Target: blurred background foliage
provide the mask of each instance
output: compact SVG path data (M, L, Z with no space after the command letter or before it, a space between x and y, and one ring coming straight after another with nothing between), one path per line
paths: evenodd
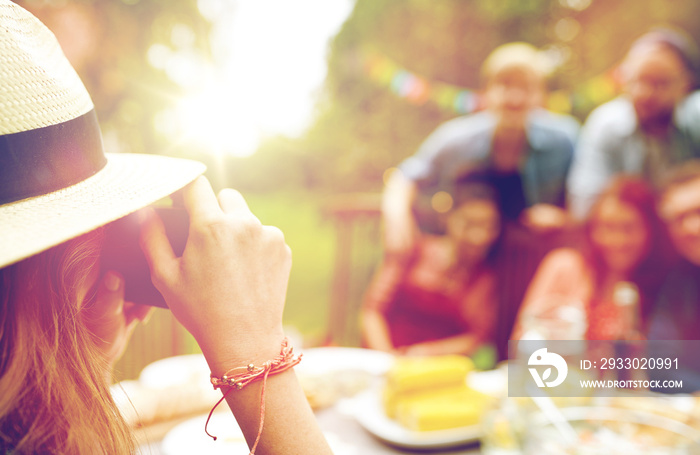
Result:
M34 13L55 33L67 56L80 75L92 96L102 128L107 149L113 151L167 154L176 147L167 137L161 136L153 126L162 110L175 102L183 93L183 87L164 68L156 66L153 51L160 44L175 54L190 54L201 60L209 60L209 23L200 13L196 1L170 0L93 0L31 0L16 2Z
M231 186L241 190L263 222L281 227L295 255L285 319L305 336L321 343L327 326L336 248L349 239L337 237L338 205L332 197L347 193L380 193L386 171L414 152L422 140L440 123L462 113L447 103L435 103L428 95L402 96L396 77L403 70L431 84L478 92L480 64L494 47L510 41L527 41L547 52L559 64L550 81L550 89L564 95L558 106L583 120L594 106L614 95L613 70L633 40L652 26L663 23L678 25L700 40L700 1L687 0L356 0L351 13L327 49L328 78L317 97L313 123L297 138L279 135L266 138L253 155L243 158L211 153L204 144L185 143L168 131L169 113L189 89L209 83L186 68L218 64L212 44L215 0L29 0L17 2L31 10L53 30L93 96L109 151L156 153L200 159L209 165L208 175L216 187ZM380 257L381 243L376 228L353 242L354 250L366 250L362 264L354 266L359 278L350 285L349 298L355 309L372 269ZM192 350L190 342L163 348L163 354Z
M109 147L123 151L170 154L208 160L217 173L211 177L220 185L233 185L245 191L276 191L282 189L299 189L329 192L381 190L383 172L414 152L421 140L441 122L460 113L432 103L408 100L393 93L389 84L382 84L368 76L366 52L372 50L428 80L476 90L480 87L479 67L492 48L509 41L527 41L541 48L561 63L550 80L550 88L572 93L592 79L608 71L618 62L633 39L655 24L672 23L700 38L700 1L683 0L357 0L352 13L330 44L328 55L328 77L324 88L319 94L314 124L300 137L269 137L250 158L210 157L205 149L179 144L153 126L164 120L161 114L183 94L182 74L157 63L159 53L167 52L177 64L178 55L211 64L210 21L201 14L202 0L31 0L17 2L31 9L56 32L93 96ZM599 99L583 94L572 113L582 119Z
M267 143L251 158L257 169L265 169L264 161L281 163L271 158L277 155L289 165L296 161L298 169L291 178L303 177L303 183L320 191L380 191L385 171L413 153L421 141L440 123L460 113L429 103L412 102L393 93L388 84L381 85L369 77L363 53L369 48L428 80L476 90L480 87L479 66L491 50L501 44L512 41L528 41L563 61L550 80L550 89L573 93L599 75L609 72L623 56L629 44L652 25L670 23L684 28L696 38L700 37L700 2L689 0L469 0L358 0L351 15L331 44L326 88L319 102L317 119L305 136L295 141L274 140ZM592 94L583 94L572 113L583 120L598 99ZM240 178L241 185L259 185L266 179L249 174L250 182ZM289 185L298 185L299 181L289 181Z

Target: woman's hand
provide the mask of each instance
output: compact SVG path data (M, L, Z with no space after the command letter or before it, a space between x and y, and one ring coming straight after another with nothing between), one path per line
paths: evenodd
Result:
M251 212L239 192L229 189L221 191L217 199L206 177L201 177L183 189L184 205L190 216L189 236L182 257L176 257L167 239L162 222L153 211L147 212L141 235L141 246L149 263L154 284L163 295L174 315L193 335L202 349L214 373L218 374L233 367L266 361L278 355L283 337L282 316L291 264L291 252L278 228L263 226Z
M410 257L418 242L421 234L412 211L413 204L417 197L418 190L416 184L404 176L400 170L394 170L387 184L382 197L382 216L385 231L384 240L385 254L390 257L401 259Z
M241 195L233 190L223 190L217 198L207 180L201 177L183 190L184 204L190 216L190 231L182 257L176 257L167 239L161 220L151 211L142 228L141 243L151 270L152 279L177 319L191 332L199 344L215 376L220 376L231 368L244 367L250 363L259 366L279 355L283 338L282 316L291 264L291 252L278 229L265 226L251 213ZM265 389L265 412L264 429L257 449L259 454L299 454L303 453L332 454L323 436L293 371L289 370L273 376L263 385L258 382L224 396L251 448L255 445L261 422L261 387Z
M569 215L564 209L550 204L541 203L536 204L529 208L524 210L521 215L520 220L522 224L537 233L548 233L564 229L572 223Z
M139 321L145 320L154 308L147 306L124 301L124 281L121 275L115 271L108 271L100 280L97 286L95 298L84 304L81 313L85 324L92 334L97 347L101 351L111 368L121 356L125 349L131 334Z

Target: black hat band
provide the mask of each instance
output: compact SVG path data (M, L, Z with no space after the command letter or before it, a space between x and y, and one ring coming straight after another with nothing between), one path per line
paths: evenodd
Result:
M0 136L0 205L53 192L80 182L95 174L105 166L107 161L104 151L97 117L94 109L81 116L66 122L37 129Z

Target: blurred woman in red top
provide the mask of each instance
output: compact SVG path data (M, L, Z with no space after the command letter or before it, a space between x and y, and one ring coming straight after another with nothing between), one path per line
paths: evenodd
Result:
M494 192L491 187L481 183L469 182L457 184L453 196L453 207L446 216L446 236L423 236L413 254L407 261L389 256L378 270L365 296L362 312L363 337L368 348L411 355L471 354L491 337L496 319L496 282L493 267L493 259L501 237L501 217Z

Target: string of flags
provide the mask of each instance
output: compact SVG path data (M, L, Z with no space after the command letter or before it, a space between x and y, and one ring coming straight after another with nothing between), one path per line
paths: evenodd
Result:
M467 114L483 108L483 101L476 90L457 86L438 81L432 81L408 70L385 55L373 49L363 52L363 68L365 73L372 81L387 88L397 96L415 105L435 104L444 110L448 110L460 114ZM549 92L545 107L553 111L563 113L571 113L575 110L593 107L611 99L620 92L620 83L613 70L609 70L584 82L574 91L557 90Z

